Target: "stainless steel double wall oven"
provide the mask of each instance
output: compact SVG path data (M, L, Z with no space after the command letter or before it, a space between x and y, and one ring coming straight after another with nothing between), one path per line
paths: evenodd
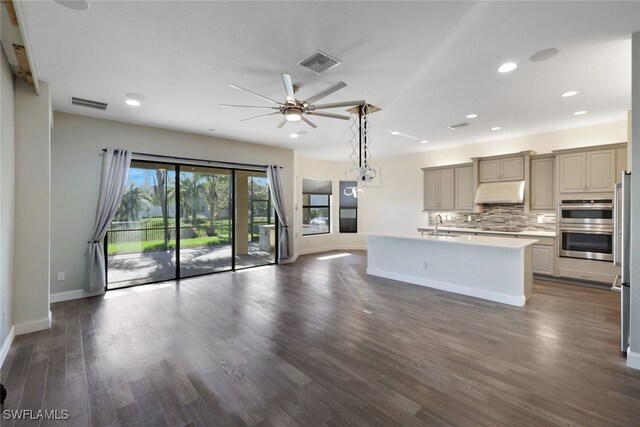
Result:
M614 249L614 225L615 211L613 199L567 199L560 202L558 209L558 236L560 240L559 253L560 257L566 257L606 261L612 261Z

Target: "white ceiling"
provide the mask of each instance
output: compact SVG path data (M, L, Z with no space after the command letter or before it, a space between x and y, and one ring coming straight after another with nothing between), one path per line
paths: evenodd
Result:
M210 135L209 129L215 127L217 136L295 149L303 156L348 162L350 130L348 122L317 117L318 129L311 129L303 123L290 123L278 130L279 116L245 122L239 120L266 112L262 110L220 108L219 103L266 105L259 99L227 86L232 83L282 101L285 97L279 73L290 73L302 99L342 79L349 85L321 102L364 99L384 110L371 116L373 157L384 157L625 119L631 104L631 33L640 29L640 2L357 2L287 2L91 1L88 11L73 11L51 1L29 1L24 4L38 78L51 83L55 110ZM319 76L296 64L319 48L344 62ZM106 113L70 105L71 95L110 103ZM546 62L530 62L529 57L541 49L556 47L561 53ZM124 105L127 92L142 93L147 99L140 108ZM470 127L452 132L447 125L465 121L468 113L478 113ZM520 64L511 74L498 74L497 67L508 60ZM430 141L427 145L403 136L390 136L391 130ZM580 94L570 98L560 98L561 93L576 89ZM308 132L294 141L288 134L303 130ZM585 116L572 115L577 110L588 110ZM502 131L489 131L492 126L502 126Z

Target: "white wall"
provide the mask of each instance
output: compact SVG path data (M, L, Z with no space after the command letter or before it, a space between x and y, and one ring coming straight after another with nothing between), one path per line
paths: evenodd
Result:
M12 310L14 279L14 258L13 254L14 234L15 170L15 142L14 119L14 79L3 50L0 47L0 366L4 358L3 350L7 351L11 339L10 335L13 322L13 308Z
M84 282L87 245L94 224L99 188L102 149L106 147L125 148L137 152L211 160L257 164L277 164L284 167L281 171L287 214L292 221L293 199L294 154L292 150L221 139L63 113L55 112L54 117L55 127L52 133L52 246L50 277L52 285L52 294L81 290ZM57 281L57 272L66 272L66 281Z
M366 242L363 236L355 233L339 233L339 180L345 180L345 168L350 167L345 164L301 157L296 157L296 196L297 204L295 212L295 232L298 254L303 254L338 249L366 249ZM301 205L302 179L332 180L331 234L302 236L302 209ZM360 228L360 215L357 222Z
M36 95L34 89L21 80L15 82L15 230L14 253L15 258L14 317L17 334L26 333L48 328L50 324L49 297L50 206L50 110L51 106L49 84L40 82L40 96Z
M532 150L539 154L549 153L554 150L623 142L627 141L627 125L626 121L547 133L470 145L391 158L376 159L374 151L371 163L374 168L382 170L382 188L367 189L365 195L360 199L361 223L360 231L389 230L414 230L417 226L426 224L426 213L422 212L423 195L422 172L420 168L470 162L471 157L480 157Z

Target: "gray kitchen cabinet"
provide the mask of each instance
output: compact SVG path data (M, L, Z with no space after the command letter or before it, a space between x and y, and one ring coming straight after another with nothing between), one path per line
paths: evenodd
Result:
M554 246L550 246L537 244L532 245L532 269L533 273L547 275L554 275L554 264Z
M472 210L474 206L475 194L475 188L473 176L473 165L468 165L470 166L455 167L455 188L454 192L455 200L455 210Z
M508 181L515 181L524 180L524 156L515 156L511 157L492 159L481 159L479 162L479 180L481 183L485 182Z
M555 157L552 155L546 155L544 156L537 156L531 160L531 189L530 210L542 210L551 211L555 210Z
M613 191L613 186L616 179L616 162L615 149L606 149L608 150L587 151L562 154L558 155L560 184L559 193L609 192Z
M538 241L532 245L532 270L534 274L539 274L552 276L555 275L555 238L551 237L543 237L532 235L519 235L518 238L530 239L534 239Z
M616 175L615 171L616 167L615 158L615 150L607 150L603 151L587 152L587 191L597 191L601 192L606 191L613 191L613 187L616 181Z
M423 169L423 210L454 210L454 167L447 167L449 168Z

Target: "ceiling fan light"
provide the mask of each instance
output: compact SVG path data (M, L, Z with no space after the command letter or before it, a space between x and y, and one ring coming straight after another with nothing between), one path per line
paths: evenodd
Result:
M296 111L287 111L285 114L286 120L288 121L295 122L300 121L302 117L300 112Z

